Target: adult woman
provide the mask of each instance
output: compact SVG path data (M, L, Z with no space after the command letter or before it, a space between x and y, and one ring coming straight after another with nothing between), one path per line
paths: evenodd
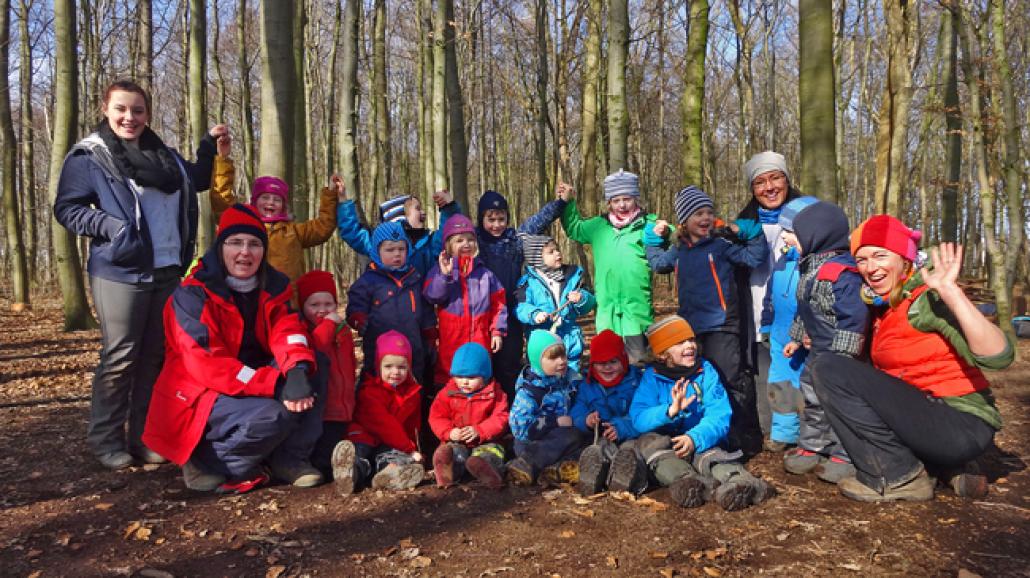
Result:
M562 225L569 238L579 243L592 245L597 306L596 331L610 329L623 338L630 363L643 364L647 349L644 331L653 321L651 276L645 253L643 238L646 233L653 231L656 216L645 212L639 203L640 195L637 175L620 170L604 178L604 193L609 213L584 220L580 215L570 186L562 184L559 188L559 196L568 201L561 218Z
M197 191L209 188L217 140L228 134L225 126L216 126L201 140L195 164L185 161L148 127L151 111L150 96L136 83L124 80L112 83L105 92L102 105L103 119L92 133L73 147L63 166L54 207L55 219L73 233L90 237L88 268L92 293L102 332L102 350L93 381L88 443L103 465L116 470L131 465L134 455L149 463L163 463L161 456L147 449L140 441L153 383L162 365L164 350L162 308L193 256L197 227ZM228 142L218 143L220 153L227 155Z
M308 376L317 367L299 316L289 309L292 294L288 277L267 265L268 239L263 222L248 206L234 205L222 214L214 244L169 299L165 312L168 357L156 384L143 438L146 445L182 467L187 488L203 491L244 492L267 481L261 466L267 461L276 477L294 485L308 487L321 483L322 475L307 461L321 433L321 401L324 397L325 372L317 373L313 383Z
M914 269L919 235L893 217L881 215L868 219L853 232L851 245L859 271L868 287L872 303L880 308L873 325L870 354L872 365L835 355L820 356L812 365L816 391L830 421L857 469L856 477L843 479L838 485L843 495L859 501L932 500L934 485L923 465L957 468L976 458L990 445L1002 422L982 369L1002 369L1013 361L1014 348L1001 331L978 311L956 283L962 260L961 247L946 243L932 253L932 268ZM961 474L950 481L960 495L977 495L987 490L984 477Z

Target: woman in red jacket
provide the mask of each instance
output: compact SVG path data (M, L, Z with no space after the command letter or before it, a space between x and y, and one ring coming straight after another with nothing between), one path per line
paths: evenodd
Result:
M915 268L919 235L891 216L879 215L868 219L852 233L851 245L869 302L879 309L874 318L870 353L872 365L833 354L817 359L812 368L817 393L833 427L858 470L855 476L838 482L841 493L859 501L931 500L935 486L923 464L940 468L958 495L977 496L987 492L986 478L961 469L984 452L1001 426L1001 419L982 369L1002 369L1013 361L1014 349L1001 330L978 311L956 283L962 260L961 247L946 243L932 253L932 268Z
M192 490L243 493L268 481L261 465L267 462L275 476L297 486L311 487L322 482L322 475L307 461L321 432L321 402L325 386L324 372L316 372L315 354L309 346L305 330L298 316L290 311L291 288L287 277L266 264L267 237L263 223L249 208L237 204L222 214L214 244L173 294L164 308L167 347L166 362L156 383L143 436L144 444L183 467L185 483Z

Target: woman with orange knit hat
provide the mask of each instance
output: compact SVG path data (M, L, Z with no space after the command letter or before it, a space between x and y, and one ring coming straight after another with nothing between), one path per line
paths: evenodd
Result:
M924 466L943 467L944 478L960 496L981 496L987 491L987 479L964 466L986 451L1002 424L983 370L1006 368L1013 360L1014 348L1003 332L978 311L956 282L962 264L962 246L946 243L932 253L932 267L917 268L917 244L921 236L894 217L879 214L867 220L852 233L851 248L864 283L865 299L879 310L874 316L870 354L872 365L837 355L825 355L813 364L817 392L833 427L856 466L857 474L838 483L842 494L858 501L930 500L935 486Z

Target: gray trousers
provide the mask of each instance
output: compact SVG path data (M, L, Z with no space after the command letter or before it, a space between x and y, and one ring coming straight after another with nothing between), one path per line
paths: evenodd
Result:
M814 352L810 352L800 378L801 392L804 398L804 408L800 416L799 440L798 445L803 449L826 456L836 457L847 462L851 461L833 428L815 390L813 373L811 367L817 357Z
M163 323L163 307L179 282L179 268L173 267L155 270L153 283L131 284L90 277L90 285L102 335L100 358L92 384L91 413L86 442L97 456L118 451L139 451L142 447L141 437L145 423L153 386L163 365L165 337ZM128 424L128 436L126 440L126 424Z
M642 366L647 362L648 342L642 333L637 335L632 335L622 336L624 342L627 355L630 364Z

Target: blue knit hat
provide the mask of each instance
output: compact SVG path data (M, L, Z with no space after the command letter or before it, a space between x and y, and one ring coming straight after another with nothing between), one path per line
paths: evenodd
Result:
M709 196L702 190L694 185L690 185L678 192L675 197L674 201L674 205L678 223L685 223L691 214L704 207L712 208L714 211L714 204Z
M388 270L398 272L406 270L409 266L409 260L406 259L404 265L398 268L391 268L384 265L381 261L379 254L379 248L381 244L387 241L401 241L405 242L410 256L411 246L403 227L401 223L397 221L389 221L381 224L374 229L371 239L372 249L369 256L374 263L379 267Z
M509 213L509 205L506 199L498 192L491 190L486 190L480 198L477 209L477 222L478 226L482 226L485 213L490 210L504 211L505 213Z
M639 177L635 174L621 169L617 172L609 175L604 179L603 187L604 191L605 201L610 201L615 197L622 195L627 195L640 198L639 183Z
M488 382L492 376L492 367L489 352L481 344L470 342L461 346L454 354L451 364L450 375L454 377L481 377Z
M391 222L398 222L405 219L405 211L404 204L412 197L409 195L400 195L387 200L379 205L380 218L382 223Z
M792 200L783 206L778 219L778 223L781 228L786 231L793 232L793 222L798 213L807 207L819 201L815 196L802 196Z

